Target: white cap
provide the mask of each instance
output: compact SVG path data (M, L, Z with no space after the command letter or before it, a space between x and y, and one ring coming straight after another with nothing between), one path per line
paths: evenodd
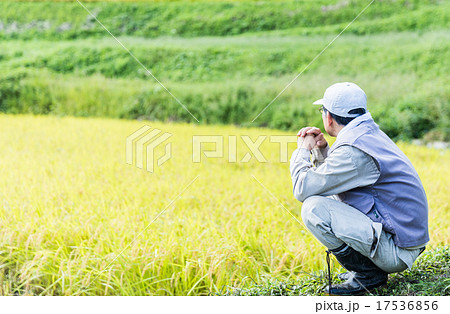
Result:
M318 104L323 105L326 110L338 116L345 117L355 117L360 114L353 114L349 113L351 110L360 108L365 110L367 113L367 98L365 93L360 87L353 83L347 82L337 83L327 88L322 99L317 100L312 104Z

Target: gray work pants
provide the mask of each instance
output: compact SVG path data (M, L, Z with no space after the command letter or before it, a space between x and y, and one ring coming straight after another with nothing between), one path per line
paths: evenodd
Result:
M388 273L400 272L411 266L422 250L417 248L413 250L397 247L394 242L392 235L382 230L382 224L373 221L357 209L344 203L329 197L317 196L311 196L303 202L301 215L306 226L313 235L324 245L329 249L336 249L345 243L363 255L371 259L373 263L383 270Z

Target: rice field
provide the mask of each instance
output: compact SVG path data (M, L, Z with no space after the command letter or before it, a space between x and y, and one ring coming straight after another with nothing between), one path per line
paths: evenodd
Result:
M19 115L0 115L0 284L0 295L22 294L27 295L204 295L217 292L229 285L239 287L267 276L283 280L296 278L309 272L325 268L325 249L285 211L284 206L300 219L301 204L292 197L289 163L279 162L279 146L266 139L261 147L267 162L259 163L253 158L248 162L229 163L227 158L203 158L201 163L192 163L192 135L223 135L226 144L230 136L248 135L254 142L259 135L281 135L289 133L268 129L105 119ZM429 198L431 247L448 243L450 219L448 185L450 154L446 151L400 143L400 147L410 158L420 175ZM152 173L125 163L125 143L127 137L145 124L171 134L172 157ZM238 140L238 162L248 151L243 142ZM289 157L296 145L289 144Z

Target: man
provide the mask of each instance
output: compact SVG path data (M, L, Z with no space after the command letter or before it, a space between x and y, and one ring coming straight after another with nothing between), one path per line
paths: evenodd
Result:
M313 104L320 104L325 131L332 137L338 137L330 149L321 131L315 127L305 127L298 132L298 148L292 155L290 167L294 196L303 203L301 213L303 221L312 234L324 245L349 272L339 276L346 281L342 284L327 287L325 292L335 295L355 295L369 291L386 283L388 273L400 272L410 267L422 251L429 240L428 227L428 207L425 192L418 175L410 161L378 126L367 111L365 92L355 84L346 82L332 85L325 92L324 97Z

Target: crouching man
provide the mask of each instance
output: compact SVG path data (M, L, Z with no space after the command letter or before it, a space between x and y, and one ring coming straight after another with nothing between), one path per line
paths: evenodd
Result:
M307 228L336 258L348 272L339 276L346 281L342 284L334 285L326 288L326 293L337 295L355 295L369 291L386 283L388 273L400 272L411 267L416 258L422 253L429 239L428 228L428 206L425 192L419 177L413 166L406 156L386 134L382 132L372 118L366 107L366 96L363 90L353 83L337 83L327 89L323 98L313 104L319 104L325 130L331 137L337 137L331 149L320 130L314 127L305 127L298 132L298 147L291 156L290 167L294 196L303 203L301 214Z

